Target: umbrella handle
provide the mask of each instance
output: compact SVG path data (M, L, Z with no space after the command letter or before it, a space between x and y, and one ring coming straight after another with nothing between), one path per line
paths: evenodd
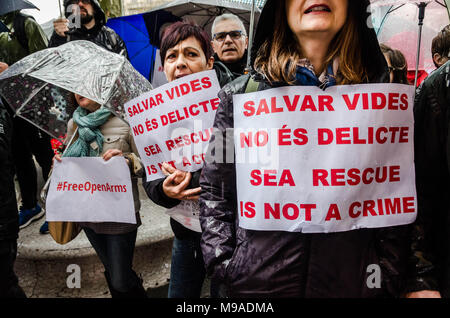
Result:
M414 88L418 87L417 86L418 78L418 72L420 55L420 51L422 34L423 21L425 16L425 9L428 4L429 3L424 2L420 2L418 5L419 9L419 24L418 22L419 28L418 43L416 59L415 79L414 84Z

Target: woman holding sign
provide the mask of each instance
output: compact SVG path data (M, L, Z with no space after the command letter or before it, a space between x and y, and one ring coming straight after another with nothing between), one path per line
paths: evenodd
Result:
M203 191L200 196L200 220L202 228L202 248L207 271L225 283L230 297L383 297L398 296L401 290L406 251L406 226L378 228L359 228L342 232L308 234L290 231L245 229L239 226L243 217L251 218L257 215L265 215L265 211L258 210L252 202L238 203L236 163L205 163L200 180ZM234 112L242 112L241 108L233 110L233 95L289 86L313 86L325 89L337 85L388 82L387 65L379 46L374 30L368 27L369 11L369 0L268 0L261 15L256 33L252 55L252 64L255 70L251 75L244 75L223 89L219 94L221 102L216 115L214 126L223 133L223 140L230 139L229 128L234 128ZM257 197L262 182L271 189L269 194L276 192L281 200L291 190L294 183L289 174L278 176L272 171L255 173L246 187L252 187L253 195ZM280 107L269 101L259 110L263 114L271 111L280 112ZM222 142L211 139L209 153L222 152ZM234 151L234 142L227 142L224 146L227 153ZM288 160L294 170L296 157L279 158L284 161ZM311 207L304 205L301 213L311 213ZM243 106L249 110L247 114L253 114L250 103ZM303 116L298 111L289 116ZM239 145L249 141L241 138ZM296 141L301 142L301 133ZM293 108L293 103L286 106Z
M168 212L171 216L170 223L175 236L172 251L171 274L168 296L170 298L199 298L205 276L205 269L200 244L201 231L198 218L199 212L197 203L201 189L199 185L200 170L193 173L177 170L165 162L161 168L168 177L144 183L144 187L149 197L157 204L169 209ZM205 31L199 26L188 22L178 22L169 26L162 37L160 53L165 75L169 82L194 73L215 69L219 82L221 86L232 79L232 73L221 64L220 68L214 65L213 51L209 37ZM215 297L216 289L213 282L211 288L211 296Z
M140 204L137 180L143 173L143 169L137 156L137 150L129 126L98 103L75 93L74 98L78 106L68 124L66 141L70 144L64 152L63 157L90 157L101 156L106 162L115 156L124 156L130 168L132 189L137 224L110 222L94 223L90 222L78 223L84 231L88 239L105 267L105 275L112 298L147 298L145 290L142 285L142 281L132 269L133 257L137 233L137 229L141 223L139 214ZM54 157L59 161L64 160L59 154Z

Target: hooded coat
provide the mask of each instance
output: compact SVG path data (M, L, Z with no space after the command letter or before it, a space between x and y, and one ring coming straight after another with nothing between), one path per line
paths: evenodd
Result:
M211 162L204 166L200 180L203 191L200 197L200 219L202 230L202 250L208 274L219 280L223 281L230 297L392 297L399 295L402 290L407 255L409 226L359 229L345 232L308 234L295 232L269 231L256 231L240 228L237 213L236 172L234 163L223 163ZM388 76L386 62L380 50L374 30L367 27L368 11L369 0L349 0L349 6L356 11L359 18L358 29L362 43L361 52L362 60L368 71L368 82L374 83L387 82ZM234 144L227 129L233 128L233 95L245 92L250 75L243 75L228 85L219 94L221 102L216 115L214 126L221 134L227 145ZM255 60L256 53L266 38L272 36L276 0L268 0L261 15L257 29L252 54L252 65ZM369 288L367 280L373 272L369 269L371 264L379 265L381 272L381 286L377 288ZM287 83L270 83L260 74L253 72L252 77L258 84L258 91L281 86L287 86ZM223 158L227 158L226 149L218 149L215 145L216 134L213 135L208 153L214 156L217 151L224 151Z
M66 37L61 37L54 31L50 39L49 47L56 47L70 41L81 40L88 40L112 52L123 55L128 58L127 50L125 44L119 35L112 29L106 26L106 17L104 12L97 0L91 0L91 3L94 9L95 26L91 29L86 29L83 25L79 28L76 28L68 32ZM69 5L69 0L65 0L64 5L66 18L69 18L71 14L67 9Z
M8 28L12 32L0 32L0 60L6 64L11 65L20 60L28 55L47 48L48 42L46 35L38 23L32 18L24 15L18 11L14 11L0 17L0 19ZM23 28L26 37L28 48L24 48L20 43L17 37L14 27L14 22L19 14L24 17L24 23Z

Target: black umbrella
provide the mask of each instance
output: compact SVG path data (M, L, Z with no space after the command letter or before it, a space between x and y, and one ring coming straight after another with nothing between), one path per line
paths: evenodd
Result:
M39 10L35 5L30 2L26 0L0 0L0 15L2 15L6 14L10 12L18 11L24 9L37 9Z

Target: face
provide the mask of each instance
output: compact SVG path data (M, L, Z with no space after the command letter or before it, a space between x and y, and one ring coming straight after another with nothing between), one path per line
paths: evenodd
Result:
M76 102L77 102L79 106L89 111L89 112L93 112L99 109L101 105L94 101L77 94L74 94Z
M170 82L181 77L203 71L212 69L214 60L213 57L206 58L200 43L196 38L192 36L180 42L176 45L168 50L167 50L164 62L164 72L168 81Z
M348 0L286 0L286 12L288 24L291 30L297 37L300 43L301 43L302 38L308 37L323 38L328 39L331 41L338 32L345 24L347 17Z
M215 52L218 56L221 61L228 63L232 63L240 60L243 56L248 45L248 38L244 35L244 31L238 22L233 20L222 20L216 24L215 29L211 31L213 36L212 45ZM224 32L230 32L232 31L241 31L242 35L238 38L232 38L232 36L228 35L221 41L221 39L216 39L213 37L217 34Z
M78 5L79 6L81 22L82 24L86 24L90 22L94 17L95 12L94 8L89 0L74 0L69 2L70 5L72 5L72 13L76 13L78 9L74 6Z

